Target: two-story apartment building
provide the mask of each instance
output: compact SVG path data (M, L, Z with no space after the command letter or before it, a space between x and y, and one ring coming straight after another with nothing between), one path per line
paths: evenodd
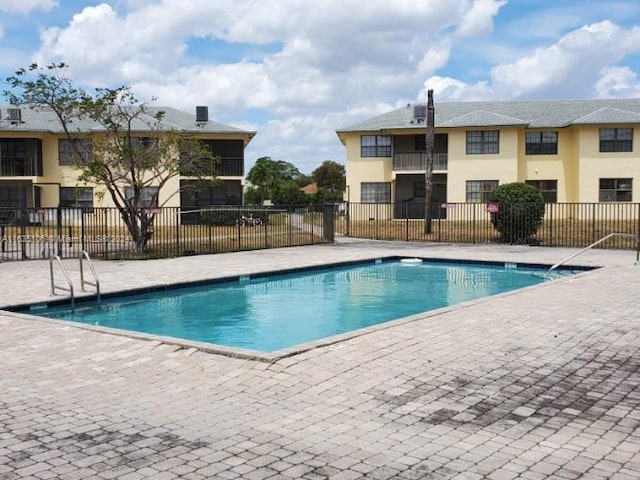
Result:
M102 195L104 189L99 185L86 185L78 182L78 170L74 168L75 160L70 143L53 113L42 109L35 110L10 106L0 106L0 209L5 208L5 215L12 209L58 207L106 207L113 206L109 195ZM212 174L220 180L215 186L197 189L184 187L195 179L186 177L175 177L160 191L156 206L182 207L186 209L218 204L241 204L243 187L245 179L244 162L244 150L256 132L241 130L209 119L208 108L199 106L193 114L166 107L148 108L148 119L141 119L140 125L152 125L154 115L160 110L165 112L162 122L162 130L173 131L196 138L205 143L219 160ZM91 137L102 133L103 129L89 120L73 120L74 131L85 134L89 137L82 141L89 143L86 153L91 154ZM141 128L135 132L143 142L150 132ZM153 192L149 191L146 195L151 198ZM125 196L127 186L123 186Z
M608 99L604 100L567 100L435 103L435 135L432 203L485 202L489 193L499 184L514 182L527 182L537 187L548 202L640 202L640 148L633 140L640 132L640 99ZM337 135L346 148L346 176L350 201L369 203L405 202L419 206L424 205L425 141L426 105L408 105L404 107L338 130ZM422 216L422 208L415 208L416 216Z

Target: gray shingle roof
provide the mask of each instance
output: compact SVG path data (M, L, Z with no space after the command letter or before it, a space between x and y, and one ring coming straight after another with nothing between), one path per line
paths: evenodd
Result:
M439 125L442 127L478 127L490 125L495 126L512 126L519 125L526 126L529 122L521 119L484 110L476 110L448 120Z
M252 137L256 132L243 130L211 120L202 124L196 124L196 115L169 107L149 107L148 112L133 124L133 130L141 132L149 131L150 127L154 122L153 116L160 111L164 111L165 113L162 123L164 129L181 131L191 133L227 133L246 134ZM12 123L8 118L8 109L16 107L8 105L0 105L0 131L43 132L62 133L63 129L55 116L51 111L44 109L32 109L24 107L20 108L21 118L21 123ZM96 123L88 119L73 120L72 127L75 131L89 132L105 130Z
M459 102L435 103L435 127L472 127L518 125L533 128L559 128L577 124L619 124L640 123L640 99L594 99L590 100L545 100L511 101ZM345 132L376 131L385 129L408 128L424 129L424 123L417 123L414 118L414 105L410 105L337 130L338 133Z

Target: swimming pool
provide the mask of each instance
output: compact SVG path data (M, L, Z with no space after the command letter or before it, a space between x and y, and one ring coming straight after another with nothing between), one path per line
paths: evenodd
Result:
M68 305L50 307L29 312L45 317L230 347L266 353L270 353L302 344L459 303L538 284L545 281L543 269L513 264L469 264L446 261L402 261L398 259L380 261L284 274L253 277L246 276L220 283L164 290L106 299L99 306L95 303L77 303L74 310Z

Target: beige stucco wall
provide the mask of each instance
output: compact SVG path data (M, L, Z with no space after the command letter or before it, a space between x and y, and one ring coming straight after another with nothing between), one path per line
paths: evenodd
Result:
M448 181L447 190L447 198L449 202L466 202L466 180L498 180L499 184L514 182L518 180L518 130L514 128L500 128L500 146L498 154L466 154L466 132L474 130L496 130L496 128L484 128L480 129L457 129L449 131Z
M110 195L104 187L80 182L78 178L80 172L72 166L61 166L59 162L58 143L59 136L47 133L2 132L2 138L39 138L42 142L42 176L34 177L0 177L4 181L29 180L36 186L41 187L41 207L57 207L59 202L59 187L68 187L83 186L94 187L94 207L113 207L114 204ZM168 181L161 191L159 201L160 206L175 207L180 206L180 197L179 192L180 178L176 176ZM198 137L202 139L238 139L237 135L230 135L210 134ZM220 178L239 180L244 184L244 177L222 177Z
M346 180L348 200L352 202L361 202L361 183L366 182L391 182L393 178L392 175L392 157L369 157L361 158L360 153L361 144L360 141L361 133L345 135L345 143L347 158ZM394 194L392 184L392 200Z
M638 145L640 141L640 128L634 128L633 137L633 152L613 152L599 153L599 126L585 126L580 129L579 134L580 156L578 178L579 191L578 202L599 202L599 178L633 178L633 185L632 202L640 201L638 193L640 186L640 149ZM625 127L623 124L615 127ZM626 127L634 127L630 125Z
M435 129L437 133L448 133L447 201L453 203L466 201L466 180L498 180L499 184L530 180L556 180L558 187L557 202L599 202L599 178L633 178L633 202L640 202L640 146L640 127L634 129L634 151L627 153L599 153L599 126L573 126L564 128L544 129L530 129L537 131L558 131L558 155L526 155L525 129L520 127ZM360 158L360 134L375 134L380 132L358 133L340 133L346 144L346 174L350 192L349 199L353 202L360 202L360 182L373 182L394 181L396 173L392 171L392 158ZM498 129L500 133L500 150L498 154L466 155L466 132L470 130L487 130ZM392 134L415 133L402 130L394 130ZM395 181L392 187L392 199L396 198ZM410 192L400 192L406 197Z
M558 133L558 146L557 155L526 155L526 131L521 129L518 133L518 143L519 173L517 181L522 182L529 180L556 180L558 188L557 202L577 202L577 169L578 165L576 150L575 131L571 128L563 129L535 129L535 131L549 131Z

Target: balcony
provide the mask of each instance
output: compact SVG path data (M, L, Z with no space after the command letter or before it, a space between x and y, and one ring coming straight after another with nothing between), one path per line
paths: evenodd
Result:
M25 177L42 176L42 165L40 161L27 160L22 157L12 157L2 156L0 159L0 177Z
M241 177L244 173L244 157L224 157L213 161L203 161L196 165L186 166L181 168L181 175L185 177L196 177L200 176L205 177Z
M404 153L395 153L393 157L393 171L425 171L426 159L426 152L408 152ZM433 153L433 170L447 170L448 166L448 153Z
M244 172L244 158L240 157L223 157L217 166L215 174L220 177L225 176L232 176L234 177L243 176Z

